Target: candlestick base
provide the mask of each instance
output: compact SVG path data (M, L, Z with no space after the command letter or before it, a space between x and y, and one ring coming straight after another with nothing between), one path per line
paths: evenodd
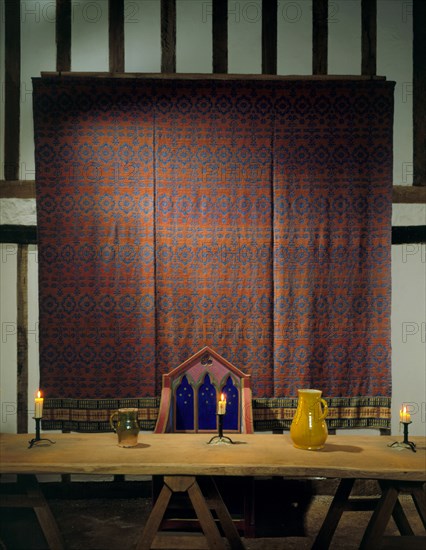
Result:
M405 448L410 449L414 452L416 452L416 446L414 442L408 441L408 425L412 423L411 421L409 422L400 422L403 424L404 428L404 433L403 431L404 438L402 442L395 442L388 445L389 447L400 448Z
M235 442L230 438L226 436L221 435L223 436L215 435L217 436L212 437L208 443L209 444L235 444Z
M227 436L223 436L223 418L224 414L220 413L217 414L218 420L218 435L212 437L208 443L209 444L234 444L234 442L228 437Z
M390 447L395 448L405 448L410 449L414 452L416 452L416 446L414 442L407 441L406 443L404 442L395 442L391 444L387 445Z
M39 442L46 441L51 444L55 444L55 442L49 439L40 437L40 427L41 419L43 418L35 418L33 417L36 423L36 431L35 438L31 439L29 442L29 446L28 448L30 449L35 445L39 443Z

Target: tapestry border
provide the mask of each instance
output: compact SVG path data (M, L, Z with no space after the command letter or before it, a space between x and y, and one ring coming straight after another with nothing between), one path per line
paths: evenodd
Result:
M142 431L154 431L160 405L160 397L145 397L143 398L104 399L92 399L46 398L44 404L42 426L43 430L54 430L82 432L112 432L109 421L110 415L119 408L134 407L139 409L138 417ZM325 399L329 408L327 424L330 429L347 429L370 428L389 430L391 426L391 399L387 397L353 397L349 398L331 398ZM255 398L252 400L254 429L259 432L281 430L289 430L297 405L297 398Z

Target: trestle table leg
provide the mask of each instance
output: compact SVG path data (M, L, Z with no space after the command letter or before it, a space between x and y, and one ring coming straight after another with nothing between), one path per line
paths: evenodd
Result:
M349 479L341 479L338 487L327 514L325 519L318 533L313 545L312 550L324 550L328 549L336 529L343 513L354 484L355 479L347 478Z

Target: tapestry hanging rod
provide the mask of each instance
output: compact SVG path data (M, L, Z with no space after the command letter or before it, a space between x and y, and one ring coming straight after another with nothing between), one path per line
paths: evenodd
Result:
M68 72L54 71L52 72L41 72L41 78L51 78L55 77L62 78L85 77L102 78L111 78L124 79L128 78L176 80L223 80L227 81L232 80L263 80L268 81L317 80L336 80L349 81L356 80L360 81L373 80L386 80L386 76L366 75L277 75L255 74L231 74L209 73L132 73L92 72Z

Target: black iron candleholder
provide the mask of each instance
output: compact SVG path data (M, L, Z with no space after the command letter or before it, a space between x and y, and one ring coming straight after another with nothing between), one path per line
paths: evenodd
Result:
M42 418L37 418L33 417L36 423L36 429L35 438L29 441L29 449L33 447L36 444L42 441L46 441L50 443L50 444L54 444L55 442L49 439L40 437L40 425Z
M411 421L407 422L401 422L403 425L403 435L404 437L402 442L395 442L389 445L391 447L409 448L410 449L414 452L416 452L416 446L414 442L408 441L408 425L412 423Z
M224 414L217 414L218 418L218 435L212 437L208 443L209 444L234 444L234 443L228 436L224 436L223 433L223 420Z

